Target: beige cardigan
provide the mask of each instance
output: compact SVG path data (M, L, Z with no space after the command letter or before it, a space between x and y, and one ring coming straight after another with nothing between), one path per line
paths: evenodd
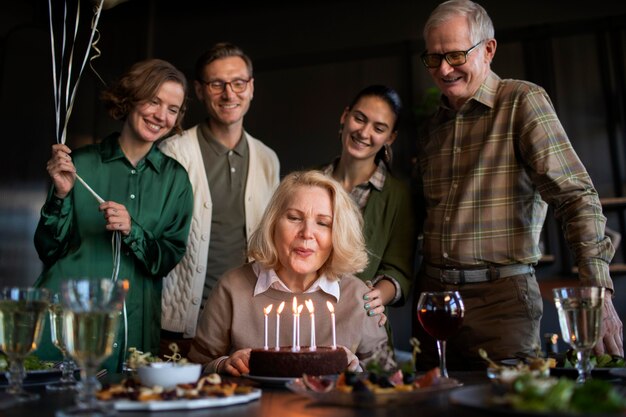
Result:
M315 311L316 346L332 346L332 332L331 317L325 301L330 301L335 308L336 322L336 343L345 346L358 356L361 361L367 361L377 349L386 346L387 338L385 327L378 327L379 317L370 317L366 315L363 297L369 290L365 283L352 275L340 278L340 299L337 303L334 297L321 291L302 294L296 294L276 290L271 288L260 294L253 296L257 278L250 263L225 273L209 296L200 318L198 329L188 356L191 361L204 364L206 372L214 372L216 366L223 358L240 349L247 348L262 348L264 344L264 319L263 308L273 303L272 310L268 318L268 344L270 348L275 347L276 329L276 309L283 300L286 305L281 315L280 330L280 346L292 346L293 323L292 302L295 294L300 305L307 299L313 300ZM309 314L305 306L300 318L300 346L309 346L311 330Z
M194 194L194 206L186 252L182 260L163 280L161 328L173 332L183 332L185 337L191 337L195 335L205 279L207 259L210 248L212 205L210 190L199 145L196 125L179 135L168 138L159 145L161 151L179 162L187 170ZM274 151L244 131L244 138L248 143L250 157L245 190L246 235L248 239L260 221L265 208L279 183L279 160Z

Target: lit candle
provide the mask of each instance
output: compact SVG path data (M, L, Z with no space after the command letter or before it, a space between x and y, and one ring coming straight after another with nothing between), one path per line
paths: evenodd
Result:
M315 321L314 308L313 303L311 299L305 301L305 304L310 314L311 331L310 338L311 336L310 346L310 350L316 350L315 325Z
M279 306L276 312L277 313L276 318L276 343L275 350L279 350L280 348L279 340L280 330L280 315L282 312L284 308L285 304L284 300Z
M336 336L335 317L334 308L330 301L327 301L327 306L331 314L332 337L332 349L336 349Z
M297 312L298 306L296 297L294 296L292 304L293 320L292 342L292 351L296 351L296 331L297 333L296 326Z
M299 305L297 309L296 324L296 349L294 350L299 351L300 349L300 315L302 311L304 306L303 305Z
M271 311L273 307L273 304L270 304L263 309L264 315L264 349L267 350L268 348L268 316Z

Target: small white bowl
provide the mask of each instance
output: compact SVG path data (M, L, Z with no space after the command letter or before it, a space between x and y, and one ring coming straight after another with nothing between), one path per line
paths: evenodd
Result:
M201 371L201 364L186 364L180 365L167 362L156 362L149 365L140 367L136 371L142 386L150 387L159 386L165 389L175 388L177 384L196 383L200 377Z

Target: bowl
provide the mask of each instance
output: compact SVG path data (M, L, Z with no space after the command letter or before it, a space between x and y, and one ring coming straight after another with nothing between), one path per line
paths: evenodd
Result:
M177 384L194 383L198 382L201 372L201 364L178 364L166 362L157 362L137 368L137 375L140 381L141 385L149 387L159 386L165 389L175 388Z

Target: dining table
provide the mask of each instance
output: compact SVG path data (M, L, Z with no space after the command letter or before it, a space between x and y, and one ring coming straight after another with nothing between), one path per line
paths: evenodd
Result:
M228 377L228 379L243 385L251 385L262 390L260 398L246 403L220 407L188 410L150 411L117 411L118 417L144 417L148 416L169 417L209 417L213 416L228 417L351 417L395 417L412 416L429 417L434 416L477 417L486 415L484 411L454 404L449 401L449 391L438 393L427 399L409 403L374 406L364 404L351 406L320 403L306 396L293 392L285 387L273 384L267 385L243 377L239 378ZM40 397L38 400L16 404L0 409L0 417L53 417L57 411L72 406L74 402L74 394L70 392L56 392L46 391L45 386L34 386L26 389L39 393ZM450 371L450 377L458 380L463 387L489 383L485 371Z
M261 390L260 397L249 402L221 407L214 407L185 410L178 409L165 411L133 410L116 411L117 417L213 417L354 417L447 417L483 417L487 415L499 416L504 414L524 416L528 414L488 406L472 396L481 395L492 388L486 370L462 371L449 370L450 376L459 382L459 387L441 391L415 402L404 402L381 405L364 404L338 405L325 403L293 391L280 384L265 384L251 378L241 377L223 377L227 380L242 385L248 385ZM68 408L74 404L74 392L47 392L44 385L26 388L40 394L40 399L2 407L2 401L6 399L6 393L0 396L0 417L53 417L58 410ZM109 375L103 378L103 383L120 381L121 375ZM613 382L623 393L625 383L623 378L614 378ZM457 400L465 397L464 401Z

